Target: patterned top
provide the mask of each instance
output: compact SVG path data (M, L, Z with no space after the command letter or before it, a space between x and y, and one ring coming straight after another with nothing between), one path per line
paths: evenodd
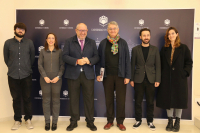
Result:
M172 66L173 56L175 51L175 47L172 47L171 55L171 59L170 63Z

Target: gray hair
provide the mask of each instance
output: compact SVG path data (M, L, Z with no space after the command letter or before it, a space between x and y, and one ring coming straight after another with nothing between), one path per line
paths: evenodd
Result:
M109 22L107 27L108 29L109 25L112 25L110 24L115 25L118 27L116 28L119 28L118 23L116 21L113 21Z

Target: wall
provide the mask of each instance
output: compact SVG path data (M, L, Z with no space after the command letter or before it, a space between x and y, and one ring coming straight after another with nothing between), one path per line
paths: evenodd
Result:
M15 21L16 16L15 11L17 9L167 9L180 8L178 9L185 8L195 8L195 22L200 22L200 0L175 0L177 1L171 0L150 0L152 1L146 0L141 1L135 0L78 0L33 0L35 1L27 0L0 0L0 17L1 15L0 22L1 26L0 27L0 55L3 55L3 47L5 40L14 36L13 33L13 28ZM10 94L8 86L6 72L7 72L7 68L5 64L2 56L0 56L0 86L1 84L0 91L0 119L13 116L12 104L12 100ZM200 116L199 111L200 113L200 108L195 102L195 98L200 98L200 89L198 88L200 85L199 79L200 71L200 62L197 57L200 57L200 52L197 51L200 49L200 39L198 40L194 40L193 59L194 62L193 67L193 97L192 101L193 107L192 109L193 117Z

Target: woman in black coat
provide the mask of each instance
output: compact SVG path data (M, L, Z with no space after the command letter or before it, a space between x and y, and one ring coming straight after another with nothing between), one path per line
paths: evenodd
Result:
M188 49L187 45L180 43L180 40L178 32L176 28L172 27L171 27L166 31L165 40L165 44L161 50L160 54L161 58L161 82L160 86L158 90L156 103L157 107L163 108L167 110L168 120L168 124L166 128L167 131L171 131L178 132L180 128L180 120L182 112L182 109L187 109L188 93L187 77L190 75L193 61L192 62L190 50ZM173 125L173 113L175 109L176 120L174 126Z

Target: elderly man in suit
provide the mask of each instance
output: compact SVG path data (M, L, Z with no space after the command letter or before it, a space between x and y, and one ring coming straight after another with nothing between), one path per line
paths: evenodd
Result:
M158 87L160 83L161 79L161 72L160 57L158 48L154 46L149 44L150 40L150 30L146 28L140 30L140 39L142 40L142 44L137 46L132 49L131 68L132 72L131 73L131 81L130 83L133 88L134 86L135 94L135 114L136 122L133 126L133 128L136 128L140 126L142 121L142 111L141 102L142 104L144 93L146 97L147 109L147 123L149 127L151 130L155 130L155 126L153 124L153 120L154 114L153 116L154 107L154 103L155 87Z
M98 61L99 60L98 53L95 41L87 37L87 30L88 32L87 26L83 23L79 23L75 29L76 35L66 40L63 51L63 60L66 64L66 67L65 78L67 78L68 86L70 101L70 112L71 116L70 123L66 130L68 131L72 131L76 126L77 128L77 121L80 120L79 108L79 104L80 88L82 85L82 90L84 103L84 107L87 125L87 127L91 129L93 131L97 130L96 126L94 124L94 81L95 77L93 65L95 65Z

